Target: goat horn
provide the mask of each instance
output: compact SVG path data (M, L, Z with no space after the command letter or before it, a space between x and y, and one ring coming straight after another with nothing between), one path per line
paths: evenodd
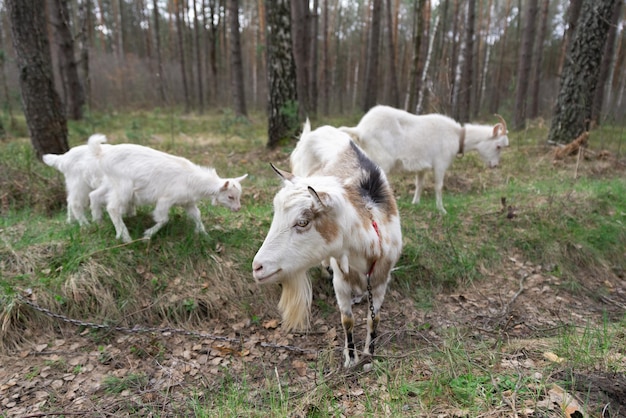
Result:
M498 114L494 114L500 121L503 126L504 132L505 135L507 131L507 127L506 122L502 116Z
M288 181L292 181L294 177L294 175L293 174L283 170L277 168L274 164L270 162L271 168L275 171L277 175L283 179Z

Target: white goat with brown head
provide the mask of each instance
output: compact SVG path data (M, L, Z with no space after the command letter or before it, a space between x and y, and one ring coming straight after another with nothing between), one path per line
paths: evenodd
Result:
M490 169L499 165L501 149L509 145L506 122L499 114L500 123L493 125L461 124L446 116L439 114L416 115L402 110L387 106L375 106L364 115L356 127L340 127L339 129L351 135L360 147L388 174L394 171L416 172L416 187L412 203L419 203L425 175L427 170L432 170L434 175L437 210L446 214L442 201L442 192L445 173L456 156L475 150Z
M345 333L345 367L354 365L358 360L353 337L354 321L352 314L352 295L368 293L370 308L367 323L367 334L364 353L373 354L373 342L380 317L379 313L390 278L390 273L400 256L402 245L400 220L394 196L383 171L378 168L347 135L330 126L323 126L311 132L308 120L293 155L307 155L312 158L309 165L293 168L300 176L274 168L284 182L284 186L274 197L274 217L266 238L253 261L253 276L258 283L282 283L282 293L278 308L282 311L282 326L286 329L308 329L312 297L311 283L307 275L308 269L327 260L333 269L333 283Z

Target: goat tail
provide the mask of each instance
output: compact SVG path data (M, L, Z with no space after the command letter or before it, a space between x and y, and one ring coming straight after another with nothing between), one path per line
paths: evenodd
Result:
M357 127L347 127L344 126L337 128L341 131L349 135L355 142L359 143L359 131Z
M305 272L301 276L297 276L282 282L282 292L278 307L282 314L282 327L288 330L307 330L310 326L310 314L312 299L312 288L311 283Z
M101 134L93 134L88 140L88 145L89 149L94 156L98 157L102 154L102 149L101 144L107 142L107 139L105 135Z
M57 168L60 163L62 155L50 154L44 154L42 158L43 162L47 165L52 167Z

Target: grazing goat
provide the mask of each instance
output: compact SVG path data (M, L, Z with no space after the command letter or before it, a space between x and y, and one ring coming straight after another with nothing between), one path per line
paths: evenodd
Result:
M197 204L200 199L210 197L213 205L220 204L234 211L240 210L241 181L246 178L247 174L237 178L223 179L218 176L215 169L197 166L185 158L175 156L143 146L132 144L119 144L106 149L101 148L102 138L89 139L88 146L92 154L97 160L104 176L102 186L90 193L91 208L94 219L101 219L101 207L105 201L107 210L116 230L116 238L120 238L125 242L130 242L131 238L122 218L133 205L155 204L153 218L156 224L144 232L144 238L150 238L167 223L170 208L176 204L184 207L189 217L194 221L196 232L206 233Z
M102 174L96 160L89 151L87 145L81 145L72 148L64 154L47 154L43 155L43 162L63 173L65 179L67 198L67 222L70 223L75 220L82 226L88 224L89 222L85 214L86 210L89 205L89 193L99 187L102 182ZM100 138L102 142L106 141L106 136L99 134L95 134L90 138ZM111 146L105 144L104 147Z
M469 124L462 125L450 118L439 114L415 115L405 111L386 106L376 106L364 115L356 127L342 127L338 129L351 135L362 148L387 174L396 170L416 173L416 187L412 203L419 204L426 170L433 170L435 184L436 204L439 211L445 214L442 199L442 191L445 172L452 163L456 155L461 155L475 149L488 167L493 168L499 164L501 148L509 146L506 123L502 117L498 115L500 122L493 126Z
M282 315L282 325L286 329L308 329L312 298L312 287L306 271L326 260L333 269L333 282L345 336L345 368L358 363L353 335L352 294L368 294L370 312L367 321L367 333L364 354L373 354L376 331L380 318L379 311L383 302L391 271L400 256L402 245L400 219L393 193L385 175L345 133L327 125L311 131L308 120L293 155L308 155L314 167L306 176L298 176L273 167L283 180L284 186L274 197L274 216L268 233L252 264L253 276L258 283L282 283L282 293L279 305ZM294 166L294 172L304 171Z

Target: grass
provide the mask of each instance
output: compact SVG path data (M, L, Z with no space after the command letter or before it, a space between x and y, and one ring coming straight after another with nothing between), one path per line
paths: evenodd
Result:
M279 289L253 285L249 268L271 222L271 201L280 184L268 167L269 160L287 168L290 146L272 152L264 148L265 129L260 114L243 121L227 110L209 116L183 115L173 110L120 114L89 114L82 123L70 122L70 144L78 145L94 132L105 132L112 142L135 142L182 155L197 163L213 165L223 177L250 173L244 184L243 210L235 214L205 203L201 208L208 236L190 234L194 227L181 210L172 210L170 222L150 241L118 242L110 222L83 228L66 223L64 180L57 172L36 161L28 140L18 137L0 145L0 203L0 348L7 354L29 342L28 328L53 335L58 324L24 307L16 295L32 292L41 306L83 320L131 327L135 325L201 328L212 319L228 324L247 319L254 327L278 316L275 305ZM436 212L432 187L428 185L420 206L411 205L413 176L391 175L401 213L404 246L391 289L410 298L412 309L428 314L438 308L435 295L457 293L489 280L517 274L506 265L518 258L550 278L559 291L604 301L613 297L615 278L622 277L626 268L626 183L622 163L595 160L577 165L574 160L552 163L549 150L541 145L547 128L535 128L511 135L511 149L504 154L501 169L487 172L472 154L456 161L448 174L443 199L449 215L441 216ZM555 372L570 369L625 373L624 316L614 310L605 312L600 321L566 318L553 329L534 331L535 340L509 338L506 326L495 327L496 334L487 336L476 331L477 324L452 323L440 330L425 317L419 322L406 324L405 337L392 341L387 348L393 355L379 359L371 373L340 372L341 354L326 350L305 366L316 385L299 381L293 369L274 367L269 363L249 364L242 368L221 368L217 379L184 390L187 402L175 405L179 416L287 416L295 410L311 417L346 415L379 416L446 414L465 416L509 414L511 409L536 408L554 382L572 388L572 378L555 379ZM123 377L108 375L100 382L106 394L141 393L150 385L150 376L133 372ZM334 323L337 315L332 288L314 272L315 300L315 317ZM611 127L592 133L592 152L603 146L619 158L624 130ZM166 344L129 345L126 356L163 363L168 355ZM108 364L116 356L107 346L112 336L93 330L84 334L98 344L101 364ZM132 237L138 237L151 222L149 208L140 208L139 214L127 222ZM553 352L565 362L556 363L545 360L544 353ZM141 406L157 416L164 412L146 402ZM68 370L80 375L83 369L73 365ZM351 124L333 119L333 125Z

